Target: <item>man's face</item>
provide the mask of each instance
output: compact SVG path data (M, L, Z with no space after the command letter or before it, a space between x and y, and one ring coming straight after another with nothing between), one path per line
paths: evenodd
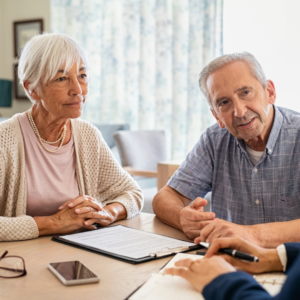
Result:
M206 84L211 100L213 109L212 112L221 128L226 127L229 132L236 137L246 141L254 139L260 136L264 136L272 126L273 116L272 104L275 103L276 95L274 85L271 81L268 81L268 85L265 90L260 82L251 74L248 65L243 62L234 62L212 73L208 78Z

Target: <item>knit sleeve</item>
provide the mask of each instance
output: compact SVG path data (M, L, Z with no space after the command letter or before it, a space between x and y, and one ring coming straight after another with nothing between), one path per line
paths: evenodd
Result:
M0 241L9 241L24 240L36 238L39 236L38 228L33 218L25 215L15 217L11 217L15 208L17 200L17 196L15 193L12 180L8 177L6 173L9 170L6 170L5 165L7 165L6 161L0 149L0 230ZM7 195L11 195L10 199L14 199L14 201L8 201Z
M85 194L93 197L104 206L112 203L117 202L123 205L127 212L127 218L130 218L137 214L143 207L143 197L142 192L138 185L130 175L126 173L116 160L103 138L101 132L93 125L86 121L77 119L72 122L74 135L75 147L77 158L77 165L78 169L77 174L79 182L82 182L82 190Z
M38 228L33 218L29 216L23 215L24 216L14 217L0 217L0 241L15 241L26 240L36 238L40 235L39 234Z
M127 212L127 219L128 219L134 216L142 209L144 201L141 189L133 178L125 171L122 168L115 159L112 153L107 145L101 136L100 160L99 177L99 192L103 198L103 206L112 203L117 202L121 204L126 208Z

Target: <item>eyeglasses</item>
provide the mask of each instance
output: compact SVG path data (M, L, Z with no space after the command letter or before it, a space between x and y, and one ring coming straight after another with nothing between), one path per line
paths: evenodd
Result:
M25 262L23 258L19 256L5 256L9 253L6 250L3 255L0 258L0 277L3 278L14 278L24 276L27 274L25 267Z

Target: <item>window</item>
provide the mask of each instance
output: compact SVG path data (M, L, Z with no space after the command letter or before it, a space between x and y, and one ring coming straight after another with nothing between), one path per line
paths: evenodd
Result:
M265 72L266 76L274 82L277 93L276 105L283 106L300 112L300 96L297 89L300 88L300 37L299 33L300 23L299 13L300 9L300 0L225 0L224 7L224 54L235 52L246 51L252 53L257 58Z

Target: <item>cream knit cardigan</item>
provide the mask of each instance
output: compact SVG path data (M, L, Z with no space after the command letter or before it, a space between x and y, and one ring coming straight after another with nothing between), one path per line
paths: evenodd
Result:
M101 134L97 128L89 123L79 119L71 120L72 130L74 139L76 158L76 173L80 194L88 195L94 198L104 206L110 203L117 202L123 204L127 211L127 218L130 218L137 214L143 207L143 198L141 190L138 185L127 172L122 169L114 158L110 150L104 141ZM14 115L12 118L0 124L0 241L4 241L25 240L39 237L38 228L33 218L26 215L27 193L26 189L25 166L25 160L23 138L17 115Z

